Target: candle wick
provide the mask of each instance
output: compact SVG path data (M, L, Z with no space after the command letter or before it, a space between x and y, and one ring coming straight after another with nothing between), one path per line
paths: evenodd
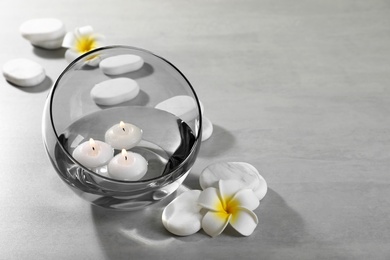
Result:
M125 156L125 160L127 161L127 156Z
M124 127L121 129L125 132L126 131Z
M92 146L92 150L95 151L95 147Z

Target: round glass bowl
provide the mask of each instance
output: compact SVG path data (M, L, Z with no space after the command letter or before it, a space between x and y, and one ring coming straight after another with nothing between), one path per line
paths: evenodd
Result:
M66 68L56 81L47 98L43 115L43 138L45 147L52 164L60 177L79 196L95 205L107 208L125 210L139 209L159 201L169 195L177 189L189 173L200 149L202 130L202 120L200 103L192 86L182 73L168 61L148 51L128 46L109 46L93 50L79 57ZM84 159L76 156L74 151L80 146L86 146L81 150L81 155L93 160L102 150L107 149L106 133L111 127L119 126L121 121L138 127L142 132L142 137L134 147L123 147L127 153L126 160L134 153L141 155L147 161L147 169L145 175L139 179L135 180L112 176L108 161L95 165L86 164ZM117 75L113 75L107 68L102 66L101 62L107 59L113 60L124 55L134 55L142 58L144 62L140 68L129 68ZM130 95L120 92L127 88L128 79L135 81L140 90ZM114 148L108 143L111 156L124 156L120 147ZM98 86L103 92L103 105L91 91ZM118 67L125 66L114 62L114 71ZM102 147L97 141L104 142ZM118 84L123 86L118 90Z

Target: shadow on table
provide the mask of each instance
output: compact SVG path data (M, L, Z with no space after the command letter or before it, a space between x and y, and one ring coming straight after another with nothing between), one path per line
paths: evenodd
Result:
M298 212L288 206L282 197L272 189L268 188L267 194L261 202L259 208L255 211L259 219L259 223L256 231L260 241L265 245L282 246L293 246L305 240L311 239L306 234L304 221Z
M65 53L67 49L63 48L53 49L55 50L46 49L35 46L33 46L33 53L38 56L42 58L49 59L64 59Z
M43 92L51 88L53 84L53 82L50 77L46 76L42 83L39 84L35 86L27 87L21 87L14 84L8 81L7 82L11 85L20 90L27 93L38 93Z
M180 243L182 240L193 241L199 240L196 236L184 237L178 237L173 235L166 230L162 223L161 217L163 209L175 198L177 193L175 192L166 199L144 209L136 211L119 211L109 210L94 206L91 206L92 216L93 221L99 241L108 259L129 259L130 256L136 256L143 259L150 259L150 257L155 257L163 253L175 244Z
M288 206L283 199L276 192L271 189L268 189L266 196L261 202L259 207L255 211L256 214L259 220L258 226L250 238L257 240L259 243L258 247L273 245L274 246L293 246L298 243L300 243L306 234L303 220L298 213ZM242 237L242 235L237 232L232 227L228 226L224 232L225 235L236 237Z
M210 138L206 141L202 142L199 154L198 156L201 158L206 158L215 157L231 149L234 145L236 141L234 137L230 132L223 128L217 125L213 125L213 132Z
M311 240L310 235L306 234L304 222L298 213L288 206L283 199L274 190L270 189L255 213L259 216L259 224L253 234L249 238L244 238L229 226L219 237L212 239L202 231L187 237L177 237L166 231L162 224L161 219L162 210L176 195L171 196L165 200L143 210L126 212L102 209L95 206L91 206L93 221L102 249L109 259L117 259L133 257L142 257L147 260L149 257L168 256L174 251L179 260L186 256L186 252L177 251L177 247L185 246L188 250L198 251L200 255L214 255L216 246L227 253L237 254L237 250L230 246L234 244L244 245L250 249L248 253L253 254L260 251L264 257L273 252L270 248L274 249L280 247L293 247Z

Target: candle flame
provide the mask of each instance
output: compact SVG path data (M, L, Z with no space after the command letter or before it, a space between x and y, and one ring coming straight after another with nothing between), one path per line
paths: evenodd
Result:
M122 152L122 155L126 161L128 160L127 153L126 149L122 149L121 154Z
M96 144L93 138L90 138L89 141L89 143L93 151L95 151L96 147L95 148Z
M124 122L122 121L120 121L119 126L123 129L121 130L126 131L126 126Z
M88 154L92 156L97 156L99 153L99 148L100 148L98 143L96 143L94 139L90 138L89 141L90 149L92 149L88 151Z

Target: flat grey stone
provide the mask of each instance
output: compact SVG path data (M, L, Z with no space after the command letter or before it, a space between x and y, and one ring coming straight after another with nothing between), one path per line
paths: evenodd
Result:
M260 201L263 198L267 192L267 184L265 180L259 173L255 167L248 163L242 162L219 162L210 165L205 168L202 172L199 179L201 188L205 189L208 187L217 187L219 180L223 180L234 179L241 181L245 186L253 190Z

